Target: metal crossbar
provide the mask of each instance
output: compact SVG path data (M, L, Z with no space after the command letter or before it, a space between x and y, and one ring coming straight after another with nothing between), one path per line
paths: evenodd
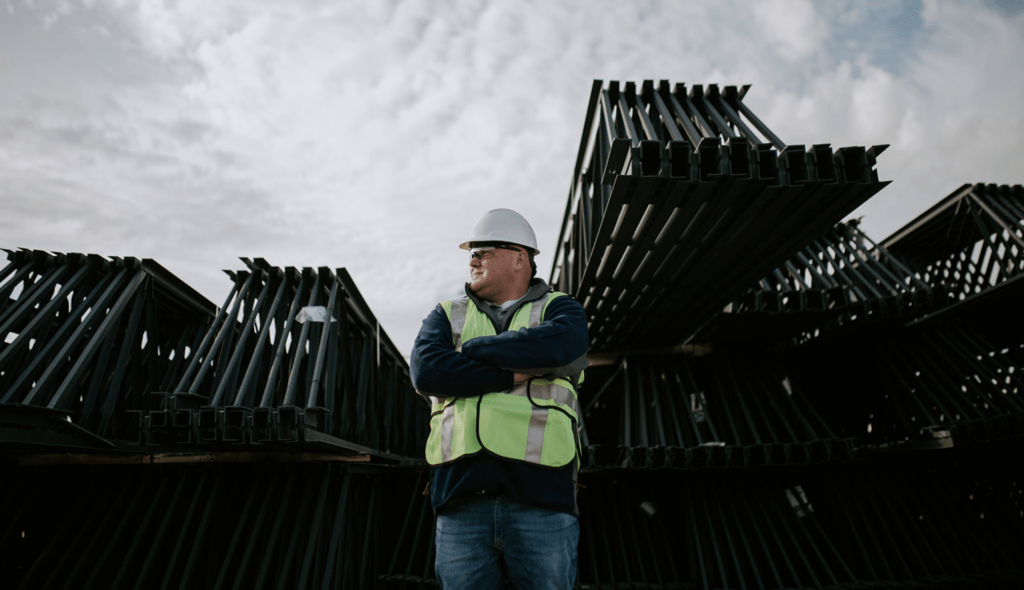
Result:
M588 400L584 413L584 465L589 468L624 467L634 469L687 469L798 465L808 465L833 460L848 460L851 456L852 440L838 438L777 364L762 356L718 354L697 359L678 355L628 356L610 375L592 371L587 384L599 392Z

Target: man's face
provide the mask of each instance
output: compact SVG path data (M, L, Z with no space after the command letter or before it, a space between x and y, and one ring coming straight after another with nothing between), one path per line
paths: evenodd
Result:
M514 282L516 266L516 262L521 255L521 251L494 247L472 248L470 260L470 289L480 298L499 304L505 301L495 301L503 295Z

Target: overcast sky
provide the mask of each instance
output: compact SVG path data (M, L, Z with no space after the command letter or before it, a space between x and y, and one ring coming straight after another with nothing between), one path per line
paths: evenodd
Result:
M592 80L665 79L689 84L754 85L744 101L789 144L890 145L876 168L894 183L856 212L870 237L880 240L965 182L1024 183L1024 0L968 1L684 1L568 0L465 2L386 0L313 2L94 0L60 2L0 0L0 246L153 258L219 305L231 287L221 270L242 268L236 257L265 257L274 265L347 267L392 340L407 355L421 321L437 301L459 294L467 273L465 253L457 249L478 216L495 206L516 208L534 224L540 244L540 275L547 278L578 146Z

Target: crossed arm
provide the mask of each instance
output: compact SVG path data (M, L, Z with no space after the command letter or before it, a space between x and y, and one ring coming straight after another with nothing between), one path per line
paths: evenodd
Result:
M586 317L582 307L570 297L559 297L550 301L545 313L545 320L536 327L476 338L464 343L460 353L454 350L450 323L441 307L437 306L425 320L416 339L411 357L411 371L414 386L420 393L445 397L471 397L499 391L506 391L529 376L555 377L578 373L585 368L588 339Z

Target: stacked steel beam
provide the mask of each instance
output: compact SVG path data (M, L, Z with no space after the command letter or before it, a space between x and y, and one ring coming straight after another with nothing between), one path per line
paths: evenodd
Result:
M641 85L594 82L556 254L551 284L577 297L588 313L592 352L654 348L683 343L728 302L888 184L879 181L874 162L885 146L832 148L827 145L786 145L742 102L748 87L692 86L646 81Z
M389 463L420 465L428 424L426 403L412 392L407 364L383 331L344 269L280 269L258 260L231 276L234 285L222 308L217 308L153 261L21 250L9 253L10 263L0 269L0 453L8 461L34 466L5 468L4 480L15 483L0 490L0 551L5 584L20 588L369 587L383 567L376 558L378 531L401 530L393 505L403 502L418 474L337 467L337 461L382 459Z
M844 435L858 437L865 449L932 448L1017 439L1024 435L1024 400L1021 396L1021 371L1024 366L1024 321L1013 310L1024 293L1024 280L1019 271L1024 262L1024 249L1018 245L1024 232L1024 190L1019 186L964 185L878 246L912 270L916 281L927 284L948 302L943 308L919 310L919 317L904 325L882 326L819 346L806 346L794 351L792 364L810 381L824 381L841 371L849 376L825 388L809 388L810 398L819 401L825 419Z
M114 447L109 439L125 439L130 428L128 411L151 407L149 393L168 387L167 376L188 361L214 316L215 306L152 260L21 250L8 252L10 261L0 272L0 434L5 448L43 449L100 449Z
M952 453L970 462L973 441L1019 446L1024 431L1019 393L1024 341L1005 329L994 339L971 319L989 302L1006 309L1023 284L1017 277L1024 254L1018 189L976 186L944 201L914 228L878 245L842 217L883 186L872 166L879 149L784 146L742 103L744 91L733 88L603 84L594 85L551 282L581 300L591 322L591 349L612 363L589 370L584 393L584 465L609 474L580 493L582 520L593 532L581 541L580 574L585 587L872 587L974 587L1021 583L1021 574L1010 554L981 558L995 549L932 538L957 529L925 522L951 507L967 533L1020 541L1021 519L978 527L949 485L912 516L903 509L920 505L923 488L903 475L918 463L909 451L940 450L936 463L917 476L934 487L944 476L964 476ZM654 497L649 490L684 490L673 499ZM1007 505L986 507L1011 516Z
M380 576L380 588L388 589L417 590L433 589L439 586L434 572L435 550L435 520L428 493L421 491L427 480L426 474L417 481L417 486L404 500L400 505L405 516L390 552L383 555L387 560L387 567Z
M805 380L814 381L842 372L848 375L843 381L809 392L812 403L817 403L826 419L841 434L858 438L862 447L918 446L926 448L1015 439L1024 435L1024 337L1011 347L995 346L975 329L925 325L920 327L882 333L875 332L808 351L801 351L799 363ZM855 373L844 369L852 365L857 367Z
M165 391L163 406L141 417L140 441L150 444L197 445L235 445L300 444L317 448L373 454L418 463L429 425L427 404L414 395L406 361L380 327L346 270L278 268L259 258L244 270L230 274L235 283L221 310L191 358L175 376L175 385Z
M925 283L944 290L954 299L961 299L980 292L1020 275L1024 266L1024 189L1021 185L965 184L917 218L883 241L881 246L904 261Z
M669 355L623 357L610 377L593 370L591 379L601 384L584 409L585 466L592 467L657 468L687 469L795 465L807 465L832 460L848 460L851 455L851 438L839 439L777 365L762 356L714 354L703 358Z
M283 589L328 588L358 589L371 587L404 524L395 505L403 505L417 481L415 473L376 472L336 466L267 463L260 465L223 464L144 466L22 466L13 470L11 484L0 489L0 505L6 508L0 544L4 587L30 589L63 588L180 588L279 588Z
M824 235L816 238L738 298L730 303L693 338L698 342L747 341L799 337L803 340L842 326L880 320L905 320L937 308L946 301L944 290L932 288L898 259L876 244L859 229L857 219L837 225Z
M823 473L821 478L804 485L808 492L805 510L811 506L854 575L868 587L899 586L922 588L1019 588L1024 582L1024 571L1016 548L1022 546L1024 535L1020 508L1019 462L1012 459L1004 462L967 455L942 455L927 458L912 455L880 464L853 464L851 468ZM1022 449L1017 445L1003 448L1014 455Z
M813 469L735 470L689 474L678 472L590 473L582 476L578 588L610 590L621 588L935 588L1015 588L1024 582L1024 572L1015 549L1024 543L1024 526L1020 514L1019 469L1014 461L971 462L964 468L943 460L920 460L903 458L884 464L846 463ZM388 573L381 578L386 588L430 588L436 584L433 573L433 520L425 499L413 497L402 542L394 546Z

